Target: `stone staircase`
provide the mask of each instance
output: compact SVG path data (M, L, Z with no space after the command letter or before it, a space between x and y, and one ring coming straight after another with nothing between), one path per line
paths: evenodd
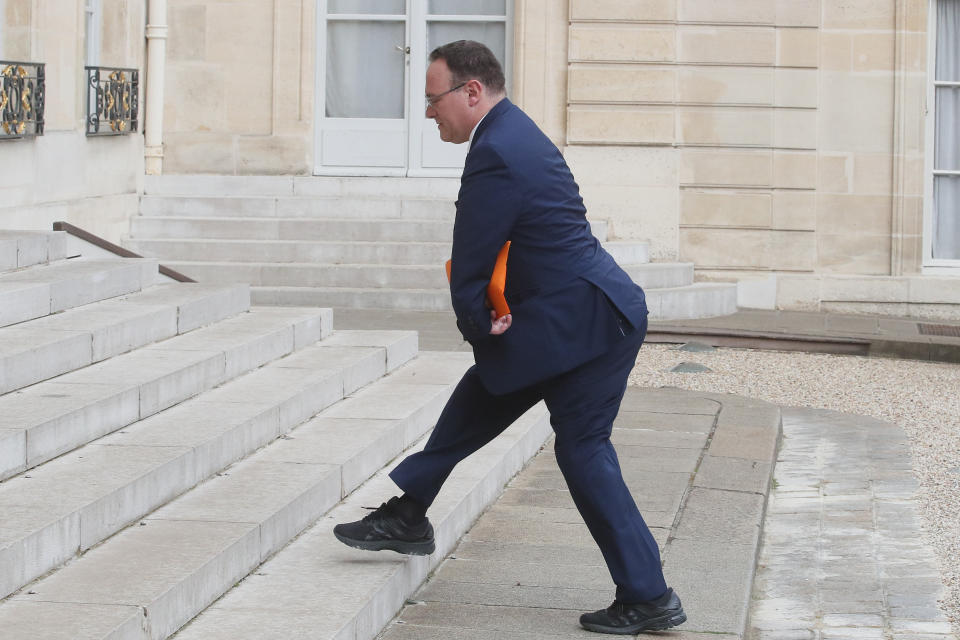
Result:
M443 264L450 254L455 199L459 183L456 179L184 176L147 176L140 214L132 220L130 236L123 245L138 253L160 259L164 264L202 283L249 283L255 304L440 311L451 308ZM647 242L608 240L606 221L591 221L593 232L618 262L646 292L652 320L685 319L731 314L736 311L736 286L728 283L694 283L693 263L650 263Z
M418 558L358 552L335 542L329 531L334 522L355 518L396 491L385 473L404 451L421 445L471 356L463 353L418 353L417 333L401 331L335 331L330 308L251 307L248 284L159 283L155 259L67 259L63 233L0 232L0 636L6 640L162 639L172 637L266 638L249 619L265 621L292 606L309 606L301 638L373 638L550 433L545 410L537 406L496 443L471 459L445 488L431 514L437 523L438 553ZM293 603L308 592L312 599L305 605Z

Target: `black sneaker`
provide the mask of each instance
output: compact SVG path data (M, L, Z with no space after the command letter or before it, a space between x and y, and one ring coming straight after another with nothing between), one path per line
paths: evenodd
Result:
M349 546L360 549L373 551L390 550L403 554L414 555L430 555L435 549L435 544L433 527L425 516L420 523L411 524L403 519L397 508L398 497L393 497L359 521L335 525L333 532L337 539Z
M583 614L580 619L581 625L588 630L601 633L631 635L646 631L662 631L679 625L687 620L679 598L672 589L668 589L665 594L655 601L643 602L635 604L624 604L615 600L611 606L604 610Z

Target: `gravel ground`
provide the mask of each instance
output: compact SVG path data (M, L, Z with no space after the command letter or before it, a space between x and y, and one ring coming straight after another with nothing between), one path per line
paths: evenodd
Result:
M873 417L895 423L905 430L911 445L914 472L921 486L918 499L928 541L935 550L947 592L940 606L953 625L954 633L960 635L960 365L852 356L730 349L698 353L682 351L663 345L645 345L638 356L637 365L630 377L630 384L647 387L672 386L691 390L736 394L761 399L778 405L821 408ZM682 362L694 362L711 368L710 373L668 373L669 369Z

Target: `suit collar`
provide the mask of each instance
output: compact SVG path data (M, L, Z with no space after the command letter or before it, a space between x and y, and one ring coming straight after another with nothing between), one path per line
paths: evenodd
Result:
M506 111L513 107L508 98L505 97L491 108L478 124L471 144L471 148L483 134L490 124Z

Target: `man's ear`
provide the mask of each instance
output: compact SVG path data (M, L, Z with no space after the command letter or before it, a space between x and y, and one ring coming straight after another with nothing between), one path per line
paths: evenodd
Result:
M472 106L476 105L480 100L484 93L484 87L477 79L471 79L464 87L467 93L468 99L468 103Z

